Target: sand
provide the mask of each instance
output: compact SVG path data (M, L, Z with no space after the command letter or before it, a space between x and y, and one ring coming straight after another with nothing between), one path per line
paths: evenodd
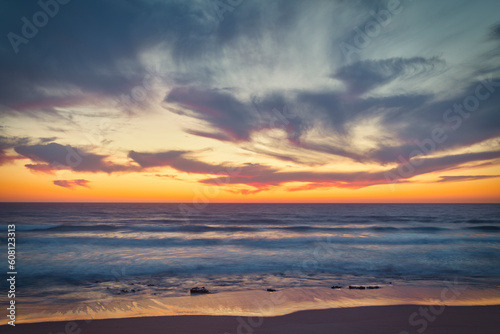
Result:
M176 316L129 318L66 322L52 322L23 324L15 326L0 326L0 332L7 333L81 334L85 333L100 334L111 334L115 333L128 334L146 333L151 334L161 333L225 334L323 334L377 333L390 334L424 333L429 334L452 334L471 333L478 334L499 333L500 325L500 306L451 306L430 308L422 305L400 305L398 306L377 306L301 311L286 315L271 317L202 316Z
M407 334L412 333L500 333L500 289L475 288L448 283L438 287L385 286L374 290L331 289L327 287L289 288L270 293L264 290L225 292L194 296L187 295L177 297L111 296L98 300L91 300L78 303L55 304L40 302L29 304L20 300L16 312L16 326L0 325L0 333L86 334L113 333L188 333L207 334L302 333L306 334L333 333Z
M141 317L191 315L234 316L248 317L253 316L279 316L307 310L371 306L412 305L482 306L500 305L500 289L477 289L470 287L451 284L447 284L439 287L386 286L375 290L353 290L346 288L337 290L326 287L301 287L282 289L276 292L270 293L264 290L253 290L225 292L194 296L187 295L176 297L145 296L141 295L111 296L107 295L100 299L92 299L58 304L41 300L34 303L29 303L21 298L16 301L16 320L17 324L94 319L109 319ZM0 325L6 324L8 319L0 319Z

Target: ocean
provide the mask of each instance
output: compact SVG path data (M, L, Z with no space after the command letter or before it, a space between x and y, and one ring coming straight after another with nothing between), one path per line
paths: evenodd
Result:
M72 303L104 295L169 296L185 296L193 286L203 286L213 292L296 287L312 287L353 284L425 284L453 279L476 286L495 287L500 286L500 205L496 204L211 204L186 212L180 204L98 203L2 203L0 216L5 233L9 223L16 226L17 285L19 297L36 302ZM6 249L7 238L5 234L0 240L1 249ZM2 263L7 263L5 250L2 255Z

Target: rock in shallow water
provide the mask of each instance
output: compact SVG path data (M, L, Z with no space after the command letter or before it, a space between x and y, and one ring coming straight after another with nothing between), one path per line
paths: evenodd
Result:
M349 288L350 289L355 289L364 290L367 289L363 286L354 286L350 285Z
M193 287L195 288L191 288L190 291L191 294L206 294L210 293L209 290L208 290L204 287L198 288L200 287Z
M381 287L379 286L355 286L351 285L350 284L349 289L357 289L361 290L370 289L378 289Z

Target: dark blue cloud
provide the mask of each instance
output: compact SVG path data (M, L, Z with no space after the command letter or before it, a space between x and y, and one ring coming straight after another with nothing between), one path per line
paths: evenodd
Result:
M243 140L249 140L252 128L257 125L258 119L249 106L240 101L230 93L218 90L204 90L188 87L183 88L175 88L170 92L165 101L183 108L192 112L191 116L202 119L213 126L215 130L222 132L227 137L221 137L217 132L207 136L213 136L221 138L229 138L234 141Z
M109 156L90 153L79 148L68 145L65 146L57 143L52 143L48 144L26 145L19 145L14 148L17 153L24 157L36 163L24 165L31 170L50 173L59 170L72 170L78 172L90 172L94 173L101 172L109 173L118 172L137 171L140 169L136 166L127 166L113 163L109 160Z
M400 58L393 58L381 60L371 60L359 61L339 68L333 77L339 79L345 83L349 92L355 94L362 94L392 81L398 78L402 79L406 79L426 74L431 75L436 75L438 71L442 70L445 66L445 62L438 58L432 58L428 59L421 57L408 58L410 59Z
M0 44L0 111L25 110L51 111L54 106L77 104L88 101L89 97L117 97L141 82L149 70L140 58L141 54L149 48L161 44L179 58L200 53L209 42L208 33L216 23L213 12L207 11L208 4L203 2L165 1L130 1L91 0L87 1L72 1L59 7L59 12L44 26L38 29L38 33L25 44L19 44L17 54L8 39L3 37ZM5 37L10 31L23 38L21 18L26 17L31 21L33 15L42 9L33 1L17 1L0 3L0 31Z
M500 40L500 23L491 27L491 28L490 32L489 37L494 40Z
M167 96L166 101L181 107L191 116L206 121L208 131L203 131L190 129L188 133L228 141L250 141L251 134L267 128L277 128L286 130L289 142L298 148L345 157L359 162L396 163L402 158L408 159L415 150L419 150L424 155L472 145L500 136L500 114L497 109L500 104L500 77L483 81L471 82L459 96L437 101L434 95L398 95L382 97L360 97L346 99L342 93L336 91L324 92L301 92L297 95L276 92L262 98L255 98L251 102L240 100L229 91L201 90L190 88L175 89ZM380 127L389 129L387 135L391 140L390 145L381 142L378 147L374 147L368 152L362 152L344 145L355 139L352 135L352 128L366 119L379 119ZM345 139L336 145L312 142L306 138L308 131L319 127L333 138L340 136ZM412 70L402 70L403 60L388 60L388 64L397 64L398 73L421 71L413 69L427 63L423 59L409 60ZM432 143L431 151L420 149L423 144L433 139L433 131L440 131L444 140ZM301 113L283 115L280 111L283 105L288 106L301 105ZM269 151L269 155L288 161L299 161L291 156ZM352 79L352 82L363 81L364 69ZM369 70L366 75L371 78L373 74Z

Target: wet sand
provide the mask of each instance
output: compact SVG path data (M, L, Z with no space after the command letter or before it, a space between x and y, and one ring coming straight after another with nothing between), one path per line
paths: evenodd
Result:
M382 333L386 334L431 333L497 333L500 326L500 290L476 288L451 283L438 286L384 286L377 289L358 290L345 287L341 289L332 289L328 287L290 288L272 292L261 290L237 291L175 297L145 296L109 296L105 298L86 300L78 303L52 304L42 300L35 303L26 303L20 298L16 304L16 326L5 325L0 327L2 333L94 334L105 333L195 333L199 334L308 333ZM1 324L6 324L5 318Z
M88 320L21 324L16 326L0 326L0 332L5 333L17 333L30 334L34 333L71 334L89 333L98 334L110 334L114 333L129 334L145 333L152 334L160 333L224 334L274 334L335 333L406 334L410 333L443 334L479 333L483 334L498 333L500 326L500 306L441 306L433 307L418 305L400 305L398 306L375 306L302 311L282 316L266 317L210 316L175 316Z
M91 298L85 294L74 296L83 298L79 301L72 301L65 303L52 303L46 300L30 301L19 298L16 302L16 324L96 319L109 319L141 317L174 316L255 316L277 317L299 311L370 306L417 305L478 306L500 305L500 289L479 289L450 283L440 286L384 286L375 290L339 289L332 289L328 287L317 287L287 288L272 293L264 290L255 290L224 292L199 295L187 295L176 297L167 297L129 294L122 296L104 295L100 298ZM0 325L6 324L8 318L0 319Z

